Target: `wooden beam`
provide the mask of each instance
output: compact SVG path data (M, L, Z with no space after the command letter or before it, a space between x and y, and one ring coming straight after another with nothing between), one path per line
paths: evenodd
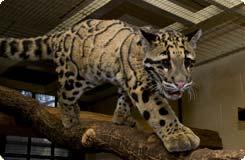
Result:
M51 110L46 107L41 105L29 97L25 97L13 90L4 87L0 87L0 110L5 118L0 121L3 125L7 123L2 120L9 122L5 128L0 130L3 133L14 127L9 124L12 124L17 126L22 125L28 127L36 133L48 139L58 145L74 150L81 151L81 152L98 149L104 151L111 152L124 159L145 160L195 160L200 159L204 160L213 159L224 159L228 160L237 159L241 159L245 154L245 149L235 150L217 150L199 149L194 151L182 153L170 153L166 151L160 139L153 134L144 132L137 129L126 126L115 125L110 122L111 117L99 114L94 115L93 113L85 112L85 114L81 115L81 124L68 129L63 127L62 123L61 123L59 111L54 109ZM210 139L210 135L206 134L206 131L198 129L192 129L201 139L201 144L206 142L208 138L217 145L219 138L215 141Z
M38 137L42 138L46 136L41 134L34 129L25 124L21 120L10 115L3 113L5 112L0 112L0 128L6 128L0 130L0 135L10 135L17 136L34 137ZM217 132L209 130L200 129L192 128L194 132L198 134L201 139L201 144L200 148L218 149L222 149L222 143L220 138ZM95 113L83 111L81 112L80 113L80 117L82 121L94 121L101 122L112 123L111 121L112 117L111 116L98 113ZM58 109L56 108L46 108L45 110L50 114L55 117L60 117L60 113ZM142 127L147 124L146 123L142 121L138 121L139 125L142 126L141 128L147 129L146 132L152 132L150 128L148 127Z
M14 136L33 137L37 137L44 138L44 135L43 135L39 133L33 128L28 125L27 126L24 122L17 118L3 112L0 112L0 128L4 128L5 129L0 129L0 135L10 135ZM110 116L97 113L87 112L84 111L80 113L81 120L83 120L87 121L88 119L94 121L100 121L111 122L112 117ZM56 108L47 107L45 109L47 112L55 117L60 117L60 113L58 109Z

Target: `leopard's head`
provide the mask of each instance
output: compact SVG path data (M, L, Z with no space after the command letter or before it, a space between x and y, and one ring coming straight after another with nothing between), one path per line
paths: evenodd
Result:
M196 54L195 55L196 44L202 33L200 29L189 39L180 33L173 30L158 31L154 31L147 29L141 29L142 36L145 38L149 47L146 50L145 56L143 64L146 71L155 83L151 88L154 88L167 98L172 100L176 100L182 97L184 91L189 89L192 85L191 72L193 66L195 62Z

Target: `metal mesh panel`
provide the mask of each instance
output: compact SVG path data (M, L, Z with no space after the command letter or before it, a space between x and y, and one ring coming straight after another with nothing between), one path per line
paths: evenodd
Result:
M193 10L189 9L194 7L185 7L175 0L141 0L147 3L178 17L179 18L169 17L175 22L166 27L180 31L187 30L190 28L198 26L202 28L201 23L205 25L206 21L215 21L215 16L221 15L227 13L231 14L235 13L233 18L228 21L226 20L220 24L210 25L210 27L205 26L204 35L199 43L197 53L198 51L197 60L199 62L203 62L209 59L231 52L243 47L244 43L244 28L242 24L237 24L237 22L234 18L244 19L245 15L245 6L241 0L205 0L205 4L200 6ZM0 6L0 32L1 36L27 37L51 33L67 28L107 5L113 0L61 0L34 0L5 0ZM134 15L130 15L127 11L121 17L126 19L133 20L135 19ZM141 19L139 19L140 24L144 24L146 22ZM145 9L145 13L149 7L139 6ZM195 5L203 3L204 2L198 1ZM114 7L120 9L120 5L118 5ZM190 23L184 24L185 21ZM183 19L180 23L179 19ZM235 28L241 28L239 29L234 29Z
M51 30L50 34L51 33L62 30L71 26L79 21L80 21L95 11L103 6L109 2L111 1L109 0L94 0L94 1L86 6L86 7L79 11L73 16L60 24L52 30Z
M206 61L214 58L220 56L234 52L239 51L237 50L245 49L245 27L240 19L236 19L224 23L220 25L205 32L203 37L202 37L197 50L197 57L198 63Z

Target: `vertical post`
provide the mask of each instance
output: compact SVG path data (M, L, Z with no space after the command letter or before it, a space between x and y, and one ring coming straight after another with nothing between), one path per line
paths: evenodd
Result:
M54 160L55 158L55 145L52 141L51 146L51 160Z
M2 155L3 156L5 152L6 140L6 136L4 135L0 135L0 155Z
M30 160L31 156L31 148L32 142L31 141L31 137L28 137L27 150L27 158L26 156L27 160Z
M59 97L55 96L55 107L59 106L58 105L58 98Z

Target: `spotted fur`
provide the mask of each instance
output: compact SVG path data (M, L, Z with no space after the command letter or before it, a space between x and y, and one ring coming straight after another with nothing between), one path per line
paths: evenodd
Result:
M79 123L79 108L76 103L83 93L105 82L109 82L119 87L119 97L116 109L113 118L114 123L134 126L135 122L130 115L130 108L134 105L136 106L144 118L154 130L169 151L183 151L196 148L199 144L199 139L191 130L180 123L169 105L166 99L177 99L181 97L183 92L191 87L192 82L190 76L191 68L195 60L195 49L197 40L200 38L201 32L200 31L189 41L180 33L168 30L155 30L147 28L137 28L118 20L101 20L89 19L78 23L67 30L53 34L32 38L24 38L20 39L12 38L0 38L0 56L8 58L22 60L31 60L50 59L54 61L58 75L59 88L58 93L58 100L62 115L62 119L63 123L66 127L70 127Z

